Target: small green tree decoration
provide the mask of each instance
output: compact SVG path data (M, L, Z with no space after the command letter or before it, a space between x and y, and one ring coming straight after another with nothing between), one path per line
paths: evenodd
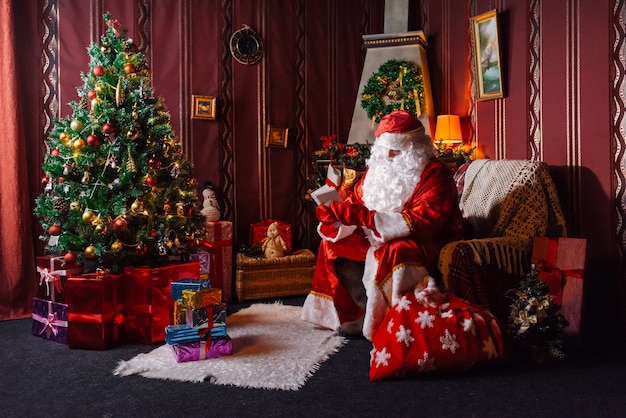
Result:
M170 123L170 116L161 99L153 96L150 71L144 55L124 33L118 33L118 24L108 13L103 16L108 27L99 45L93 43L87 48L90 57L89 72L80 74L84 84L77 88L79 100L70 104L74 115L54 121L54 128L46 143L48 153L44 156L44 191L36 200L35 212L44 231L41 239L46 241L46 249L53 254L64 254L68 263L92 260L102 267L117 267L129 264L149 264L186 252L188 244L203 237L205 219L199 212L196 181L192 175L192 166L185 158Z
M530 273L521 280L519 287L508 291L507 295L511 302L511 309L507 324L507 328L512 337L537 360L560 359L565 357L563 331L569 324L560 311L560 306L554 303L554 297L549 294L549 288L538 276L537 266L532 265Z

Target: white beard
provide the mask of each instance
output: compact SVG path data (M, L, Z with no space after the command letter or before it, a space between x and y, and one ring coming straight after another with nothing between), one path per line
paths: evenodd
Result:
M415 146L390 159L388 155L388 149L374 143L371 149L371 156L368 162L368 171L363 182L363 200L366 207L371 210L386 212L401 212L414 191L416 186L420 180L422 172L433 154L432 150L425 147Z

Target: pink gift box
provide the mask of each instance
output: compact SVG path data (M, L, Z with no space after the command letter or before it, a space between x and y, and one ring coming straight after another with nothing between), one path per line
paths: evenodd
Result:
M561 304L561 313L570 324L564 331L564 334L576 339L581 337L582 329L583 298L584 273L586 254L586 239L580 238L559 238L535 237L534 240L531 260L533 264L537 265L539 270L539 277L547 283L550 288L550 293L555 296L555 302Z
M230 337L226 337L225 339L213 340L182 344L171 345L172 351L176 360L178 363L216 358L223 356L232 354L232 341Z
M58 342L63 344L67 344L68 323L68 305L37 298L33 298L32 327L32 335L40 337Z

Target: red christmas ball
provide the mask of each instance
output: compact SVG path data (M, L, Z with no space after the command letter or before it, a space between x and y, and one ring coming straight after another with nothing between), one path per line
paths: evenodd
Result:
M153 169L157 169L161 167L161 162L158 158L154 157L150 157L148 161L148 165Z
M63 183L65 180L65 178L61 176L57 178L57 179L59 183Z
M150 187L155 187L157 184L157 178L154 176L148 176L146 179L145 183Z
M77 258L76 254L70 251L66 253L64 257L64 260L67 265L72 265L76 263L77 259Z
M87 94L87 96L89 100L93 100L97 98L97 92L94 90L89 90Z
M102 66L98 65L99 66L95 66L93 70L93 74L98 77L100 77L104 75L105 73L104 69Z
M60 151L58 149L55 149L51 150L50 154L55 157L59 155L60 155Z
M119 216L114 219L113 223L113 227L117 232L121 232L127 228L128 224L125 218L121 216Z
M92 134L87 137L87 143L92 146L96 146L99 144L99 140L97 136L93 134Z
M109 123L105 123L102 128L102 131L106 134L112 134L114 131L114 127L113 125Z
M50 235L57 236L61 234L61 228L59 225L55 224L49 227L48 231Z
M147 251L147 247L143 242L139 242L136 246L135 250L137 255L144 255Z

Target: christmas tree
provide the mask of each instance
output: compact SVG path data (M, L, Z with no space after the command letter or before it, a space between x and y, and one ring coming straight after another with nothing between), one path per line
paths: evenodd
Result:
M188 246L202 238L205 220L198 207L197 182L192 175L192 166L184 157L170 123L170 116L161 99L153 96L150 71L144 55L126 36L126 31L119 33L117 24L108 13L103 16L108 27L99 44L93 43L87 48L90 57L89 72L80 74L85 85L77 88L79 101L70 103L73 116L55 120L53 130L46 142L48 152L44 158L44 192L37 197L35 212L44 231L41 237L50 253L64 255L67 264L78 262L114 269L131 264L152 264L186 253Z

